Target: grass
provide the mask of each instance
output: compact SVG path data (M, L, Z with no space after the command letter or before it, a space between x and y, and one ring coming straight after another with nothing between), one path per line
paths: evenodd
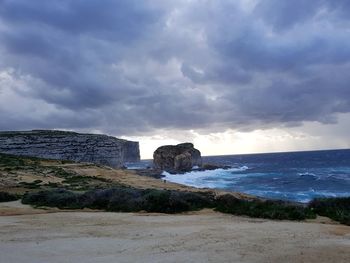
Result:
M30 182L20 182L17 187L28 189L29 191L41 189L41 190L53 188L64 188L72 190L81 190L79 191L101 188L106 188L115 185L111 180L106 179L94 176L82 176L73 171L57 166L58 165L72 162L68 161L54 160L51 164L48 160L34 157L18 156L0 153L0 172L2 171L6 174L16 175L18 173L22 173L39 177L47 178L47 175L63 179L61 183L55 182L44 183L36 181Z
M22 169L26 170L31 169L43 167L41 164L42 161L53 161L62 164L68 163L72 163L71 161L61 160L51 160L35 157L25 156L21 156L8 154L0 153L0 169L11 168L16 170L17 169ZM64 175L64 170L61 168L53 166L51 168L55 170L59 173L61 169L61 171ZM45 166L45 168L49 167L50 166Z
M51 174L55 176L63 179L62 184L58 185L57 186L72 190L81 190L79 191L94 189L103 187L104 188L111 187L109 186L113 185L112 181L107 179L95 176L84 176L80 175L73 171L67 170L60 167L58 167L50 166ZM51 186L53 185L49 185L47 186Z
M46 166L45 168L49 170L49 173L57 177L67 179L71 178L75 176L77 176L78 175L74 172L66 170L60 167L50 166Z
M47 160L39 158L34 157L22 156L17 156L8 154L4 154L0 153L0 171L3 171L9 173L17 173L18 171L31 172L29 173L43 174L43 172L51 168L53 169L51 170L61 169L54 166L51 167L42 165L41 161L47 161ZM56 161L59 162L61 161Z

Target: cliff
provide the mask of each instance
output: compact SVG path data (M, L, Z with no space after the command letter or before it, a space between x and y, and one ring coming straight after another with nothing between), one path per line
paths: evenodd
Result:
M51 159L64 160L69 160L79 162L88 162L105 165L113 167L120 167L126 162L135 162L140 160L139 143L120 139L106 135L84 134L72 132L52 130L34 130L32 131L13 131L0 132L0 152L10 154L28 156Z

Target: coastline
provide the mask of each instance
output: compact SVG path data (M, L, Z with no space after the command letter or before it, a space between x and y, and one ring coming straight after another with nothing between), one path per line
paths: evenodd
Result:
M14 201L0 204L0 261L21 263L52 262L74 262L82 260L86 262L109 262L117 260L121 262L139 261L154 262L288 262L308 262L312 263L347 262L350 257L350 226L341 225L330 219L318 216L317 219L297 221L261 219L222 213L206 208L201 210L172 214L137 212L132 213L108 212L90 209L64 210L46 207L36 208ZM39 179L44 180L38 185L45 188L48 183L61 183L71 178L88 178L93 188L96 180L107 185L122 185L140 189L151 189L207 193L213 193L217 196L228 194L239 199L248 200L262 200L249 195L212 189L202 189L169 182L159 179L138 175L137 171L113 169L106 167L80 163L63 163L43 160L40 166L35 166L29 172L25 169L11 175L7 183L29 182L23 186L33 187L29 183ZM59 174L63 174L64 178L56 177L47 172L54 167ZM38 191L39 189L6 188L15 191ZM66 187L75 186L71 184Z

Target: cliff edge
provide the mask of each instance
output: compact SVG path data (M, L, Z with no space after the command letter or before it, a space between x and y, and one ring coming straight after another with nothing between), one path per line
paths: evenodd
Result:
M126 162L136 162L140 160L139 143L116 138L111 136L94 134L85 134L73 132L53 130L34 130L32 131L8 131L0 132L0 152L8 154L18 155L60 160L69 160L79 162L87 162L104 165L116 168L122 166Z

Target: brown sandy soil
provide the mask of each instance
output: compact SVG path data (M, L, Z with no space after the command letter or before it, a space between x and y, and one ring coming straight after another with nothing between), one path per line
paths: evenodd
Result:
M23 215L40 214L60 211L61 210L55 208L39 209L33 208L33 207L21 204L20 200L12 202L10 202L0 203L0 216L4 216Z
M348 263L350 258L350 226L300 222L275 221L232 216L214 212L210 210L203 210L199 212L175 215L132 213L78 212L64 212L15 216L0 216L0 262L32 263L45 262L82 262L86 263L99 262L239 262L250 262L293 263L297 262L314 263ZM0 204L0 211L6 206L27 207L15 202Z
M187 190L192 188L183 185L167 182L166 183L162 180L144 176L139 176L133 171L128 170L114 169L106 167L100 167L88 165L87 166L81 165L72 165L64 167L68 170L74 171L80 175L87 176L94 176L110 180L114 182L135 187L136 188L140 188L144 189L151 188L163 189L164 188L174 190L181 190L185 189Z

